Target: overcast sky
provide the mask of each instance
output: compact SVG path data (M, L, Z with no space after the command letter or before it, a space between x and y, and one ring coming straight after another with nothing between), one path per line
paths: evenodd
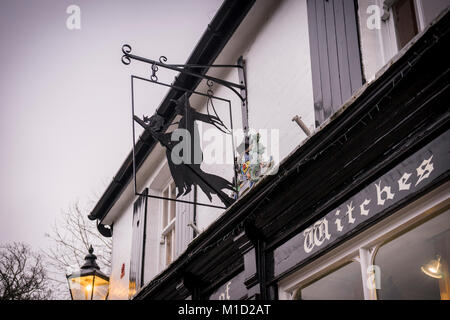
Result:
M149 0L145 1L81 0L74 1L56 0L1 0L0 5L0 144L1 148L0 171L0 244L13 241L23 241L38 249L49 245L44 236L60 213L77 200L87 207L102 194L131 149L130 74L148 75L148 67L137 62L127 67L121 63L121 48L124 43L132 45L133 53L155 59L162 55L166 55L170 63L184 63L187 59L223 0ZM151 115L167 91L140 86L136 93L139 107ZM81 8L81 30L70 30L66 27L67 7L73 3Z

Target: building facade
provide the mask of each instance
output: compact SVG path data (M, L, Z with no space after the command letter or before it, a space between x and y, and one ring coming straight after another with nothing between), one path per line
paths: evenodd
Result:
M239 150L239 141L199 124L203 155L203 170L239 184L240 189L233 204L224 209L205 206L200 204L224 205L216 195L210 199L199 187L173 201L179 195L163 148L148 132L144 132L89 216L98 222L99 232L114 239L109 299L448 299L450 295L448 260L450 256L450 196L449 66L447 50L450 29L449 0L333 0L234 1L225 0L185 64L192 65L234 65L242 57L245 62L245 78L232 68L205 68L202 74L232 82L245 79L247 98L244 103L228 88L182 74L175 79L175 85L189 91L206 92L210 89L230 104L215 102L214 110L220 119L233 119L224 124L241 132L263 149L265 163L270 163L270 170L251 175L245 161L250 149ZM179 99L183 93L171 87L158 108L158 113L169 122L178 120L173 99ZM210 114L212 100L194 93L189 95L190 105L200 113Z

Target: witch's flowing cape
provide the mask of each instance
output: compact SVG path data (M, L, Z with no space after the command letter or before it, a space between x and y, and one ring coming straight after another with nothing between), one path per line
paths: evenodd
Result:
M212 194L216 194L223 203L227 206L231 205L234 199L221 190L226 189L234 192L235 190L232 184L222 177L204 172L200 167L203 157L200 145L200 140L197 125L194 121L201 121L213 125L222 132L227 133L226 128L222 122L218 117L213 115L200 113L190 106L187 94L183 94L176 102L176 113L181 116L178 125L178 129L183 129L188 133L187 138L191 139L190 143L184 143L183 146L190 146L189 161L183 155L184 148L178 154L171 152L175 147L182 142L179 140L172 141L173 132L163 133L164 120L160 115L156 114L149 118L144 117L144 121L136 116L133 117L144 129L148 130L155 140L159 141L162 146L166 148L166 155L172 177L177 188L177 198L190 192L193 186L198 186L212 202Z

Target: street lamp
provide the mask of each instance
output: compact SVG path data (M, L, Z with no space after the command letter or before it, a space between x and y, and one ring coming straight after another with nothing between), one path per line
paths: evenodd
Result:
M106 300L108 294L109 284L109 277L99 270L101 269L96 262L97 257L93 253L94 249L90 245L89 253L85 258L85 263L81 268L79 272L75 272L67 276L66 275L72 300Z

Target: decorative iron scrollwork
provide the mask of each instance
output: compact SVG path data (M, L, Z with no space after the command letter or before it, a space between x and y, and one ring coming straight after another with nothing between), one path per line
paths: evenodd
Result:
M126 44L122 46L122 51L124 55L122 56L121 60L123 64L128 65L131 63L131 59L129 55L130 54L132 50L130 45Z
M153 60L131 54L132 49L130 45L126 44L122 46L122 61L125 65L129 65L131 62L131 60L135 60L143 62L152 65L152 81L155 82L157 81L156 71L157 71L156 67L163 67L163 68L175 71L202 79L206 79L215 83L222 85L226 87L232 91L244 102L246 101L246 97L241 93L236 90L238 89L246 91L246 87L244 83L235 83L231 82L204 74L195 72L191 69L196 68L235 68L242 69L243 67L239 65L201 65L189 64L185 65L177 64L166 64L168 58L164 56L160 56L158 61Z
M206 83L208 88L207 93L208 96L212 96L214 95L214 91L212 90L213 82L212 80L207 80L207 82Z
M158 81L158 76L157 78L156 73L158 70L158 66L157 66L154 64L153 63L151 67L152 73L152 74L150 78L153 81Z
M159 61L164 64L166 63L168 59L166 59L168 58L164 56L160 56Z

